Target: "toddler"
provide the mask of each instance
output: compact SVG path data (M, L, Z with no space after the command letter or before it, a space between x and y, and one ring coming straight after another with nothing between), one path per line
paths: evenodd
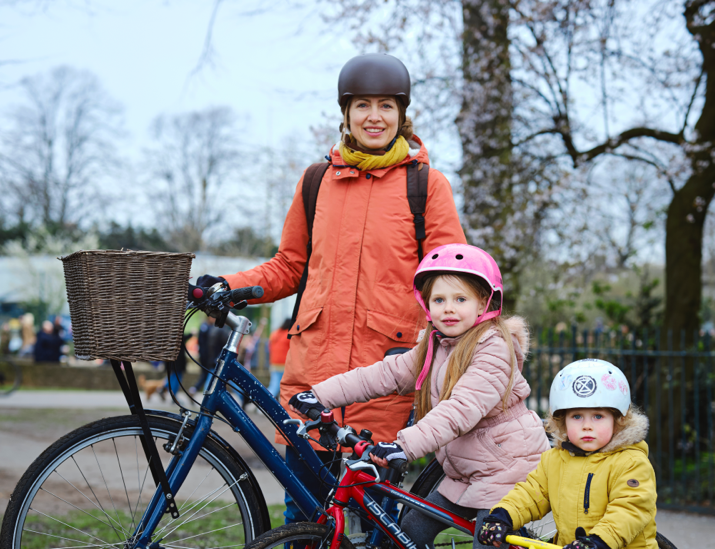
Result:
M502 499L486 518L478 536L480 543L500 546L509 530L514 530L552 511L558 532L555 542L567 549L656 549L656 488L654 471L648 459L648 447L644 441L648 428L648 418L631 404L629 384L623 373L614 365L598 359L583 359L568 365L555 378L551 386L548 428L559 445L543 454L537 468Z

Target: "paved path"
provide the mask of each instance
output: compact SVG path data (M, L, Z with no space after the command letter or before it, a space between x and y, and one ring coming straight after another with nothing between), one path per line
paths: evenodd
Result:
M32 391L28 390L14 393L8 397L0 397L0 515L4 512L10 494L16 483L27 467L44 449L61 436L82 425L99 418L129 413L121 391ZM657 516L658 530L674 542L679 549L696 549L715 548L715 517L665 511L659 511ZM244 442L242 438L221 422L215 422L215 429L236 448L248 463L256 476L263 490L268 504L277 504L283 502L283 491L277 482ZM265 417L259 412L252 412L251 417L271 441L273 439L273 428ZM150 401L144 403L145 407L177 410L173 403L163 402L154 395Z

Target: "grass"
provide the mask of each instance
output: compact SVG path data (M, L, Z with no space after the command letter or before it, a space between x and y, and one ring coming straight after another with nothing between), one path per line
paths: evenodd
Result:
M61 538L69 538L63 542L68 546L76 546L78 541L98 541L90 536L113 542L119 539L111 527L80 511L73 511L55 519L37 515L28 517L25 528L47 535L35 535L23 538L23 549L45 549L51 539L53 546L63 547ZM230 546L243 543L243 535L237 536L237 529L221 529L236 523L236 509L227 508L218 510L203 518L189 522L179 530L181 538L200 534L204 532L218 530L213 533L195 538L191 541L199 544L190 546L203 547ZM285 505L278 504L268 506L272 529L283 524ZM118 520L123 524L131 524L131 518L127 513L120 511L114 515L109 515ZM206 515L214 505L212 504L201 511L198 516ZM92 512L93 516L99 516L106 524L108 520L97 513ZM81 535L75 528L90 535ZM0 514L0 522L4 518ZM218 504L214 507L224 506ZM190 513L183 515L189 517ZM176 539L175 535L171 539Z

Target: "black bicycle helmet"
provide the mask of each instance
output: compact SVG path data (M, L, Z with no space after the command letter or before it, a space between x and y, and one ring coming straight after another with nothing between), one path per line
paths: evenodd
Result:
M341 70L338 82L338 101L342 110L351 97L357 95L385 95L396 96L406 108L410 103L410 78L408 70L400 60L388 54L372 53L357 56L349 60Z

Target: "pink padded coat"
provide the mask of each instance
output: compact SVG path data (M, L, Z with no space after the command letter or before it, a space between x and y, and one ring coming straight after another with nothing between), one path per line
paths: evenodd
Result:
M493 507L518 482L522 481L538 465L541 453L550 448L542 423L537 414L527 409L524 401L530 393L530 387L521 373L525 354L528 350L528 332L522 318L512 317L505 320L513 339L518 367L505 412L502 407L502 400L509 382L510 366L508 346L496 328L489 329L480 340L470 366L455 386L450 398L440 403L439 398L449 358L460 338L443 338L435 351L431 389L432 410L415 425L397 432L397 440L411 461L434 451L446 474L438 491L452 502L469 508L486 509ZM413 392L418 368L415 362L416 348L407 353L387 358L383 361L336 376L314 386L313 390L320 402L332 409L354 402L362 402L397 391L401 396Z

